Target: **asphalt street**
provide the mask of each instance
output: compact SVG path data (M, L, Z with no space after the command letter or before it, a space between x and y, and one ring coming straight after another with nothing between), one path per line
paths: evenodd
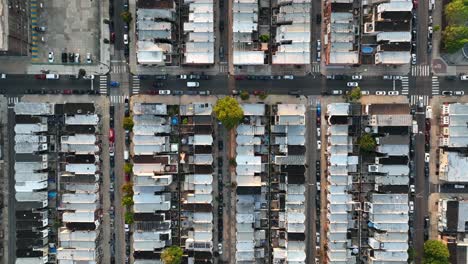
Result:
M413 159L415 168L415 187L414 206L415 208L413 218L413 226L414 230L413 235L414 249L417 253L415 259L417 263L421 263L422 254L418 254L419 252L423 252L424 238L424 218L427 214L428 210L427 206L429 181L425 174L425 162L424 158L425 152L425 137L424 133L425 129L425 112L418 113L415 116L415 120L417 121L419 130L421 133L416 134L414 137L414 155Z

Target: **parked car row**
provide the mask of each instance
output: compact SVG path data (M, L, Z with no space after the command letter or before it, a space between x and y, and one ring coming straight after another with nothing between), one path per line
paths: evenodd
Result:
M146 94L155 95L199 95L206 96L211 95L211 92L208 90L194 91L196 90L189 90L185 91L181 90L149 90L145 92Z
M237 80L282 80L280 79L287 80L292 80L294 79L294 75L275 76L273 75L239 75L235 76L236 81Z

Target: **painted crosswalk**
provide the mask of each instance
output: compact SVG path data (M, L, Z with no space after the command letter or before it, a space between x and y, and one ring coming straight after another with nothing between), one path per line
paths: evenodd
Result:
M409 93L409 81L408 76L402 76L401 82L402 88L402 95L408 95Z
M140 90L140 80L138 76L133 75L132 78L132 94L138 94Z
M100 94L107 95L107 90L108 86L107 85L107 77L106 75L103 75L99 76L99 90Z
M318 63L312 63L312 69L311 69L313 73L320 73L320 64Z
M228 64L224 63L219 63L221 64L218 64L220 74L221 73L227 73L228 71Z
M432 95L439 95L440 92L439 87L439 81L437 76L432 76Z
M411 75L414 76L430 76L431 72L430 67L429 65L415 65L411 67Z
M127 71L127 67L126 65L118 64L116 65L112 65L111 70L112 73L126 73Z
M38 45L39 40L41 37L35 30L31 30L31 58L32 62L39 62L39 58L38 53L39 52ZM38 4L36 0L30 0L30 5L31 27L33 28L38 26Z
M127 99L130 97L126 95L113 95L111 96L110 97L110 102L115 104L118 103L124 103L126 98Z
M429 105L429 96L425 95L411 95L410 98L410 104L413 105L421 106L425 106Z
M19 98L20 97L9 97L7 98L8 104L8 108L13 108L15 104L16 104L20 101Z

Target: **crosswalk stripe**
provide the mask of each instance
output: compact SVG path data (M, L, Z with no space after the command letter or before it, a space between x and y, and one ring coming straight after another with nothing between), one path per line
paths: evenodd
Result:
M126 101L124 100L129 98L129 96L125 95L117 95L115 96L110 96L110 99L111 103L123 103Z

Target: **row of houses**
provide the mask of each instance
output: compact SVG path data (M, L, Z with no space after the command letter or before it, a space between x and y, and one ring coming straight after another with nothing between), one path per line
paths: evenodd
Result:
M102 255L101 241L102 237L102 210L101 206L102 196L100 188L102 181L102 172L101 167L99 129L100 120L93 103L68 103L63 105L58 105L63 119L63 125L61 132L59 154L58 191L58 210L61 223L58 232L58 242L57 257L58 263L82 262L87 263L100 263Z
M48 200L49 177L54 178L54 173L53 164L49 162L49 129L48 116L54 115L54 110L53 105L47 104L22 103L15 104L14 151L15 149L14 166L15 205L9 205L14 206L16 221L16 264L31 263L47 263L49 260L49 235L51 227L51 223L49 223L49 198Z
M171 229L176 219L171 216L171 192L170 187L174 185L174 178L178 171L177 160L177 144L170 144L171 123L167 113L167 106L163 104L145 104L135 103L132 108L134 125L132 136L131 152L133 159L133 208L134 218L132 244L134 263L145 263L152 259L159 259L160 254L165 247L172 245L173 233Z
M372 1L362 2L360 7L356 8L353 0L332 0L326 2L325 15L325 20L326 30L323 41L324 43L326 64L333 64L349 65L360 64L372 64L395 65L408 64L411 59L411 52L413 48L413 36L411 30L413 4L411 0L398 0Z
M367 263L381 263L385 262L400 263L406 263L408 259L409 237L410 205L409 188L410 181L409 170L409 131L412 121L408 104L373 104L361 106L343 103L328 104L327 115L327 199L326 250L322 258L328 263L356 263L361 260ZM365 133L369 134L378 142L374 153L360 153L356 139Z

